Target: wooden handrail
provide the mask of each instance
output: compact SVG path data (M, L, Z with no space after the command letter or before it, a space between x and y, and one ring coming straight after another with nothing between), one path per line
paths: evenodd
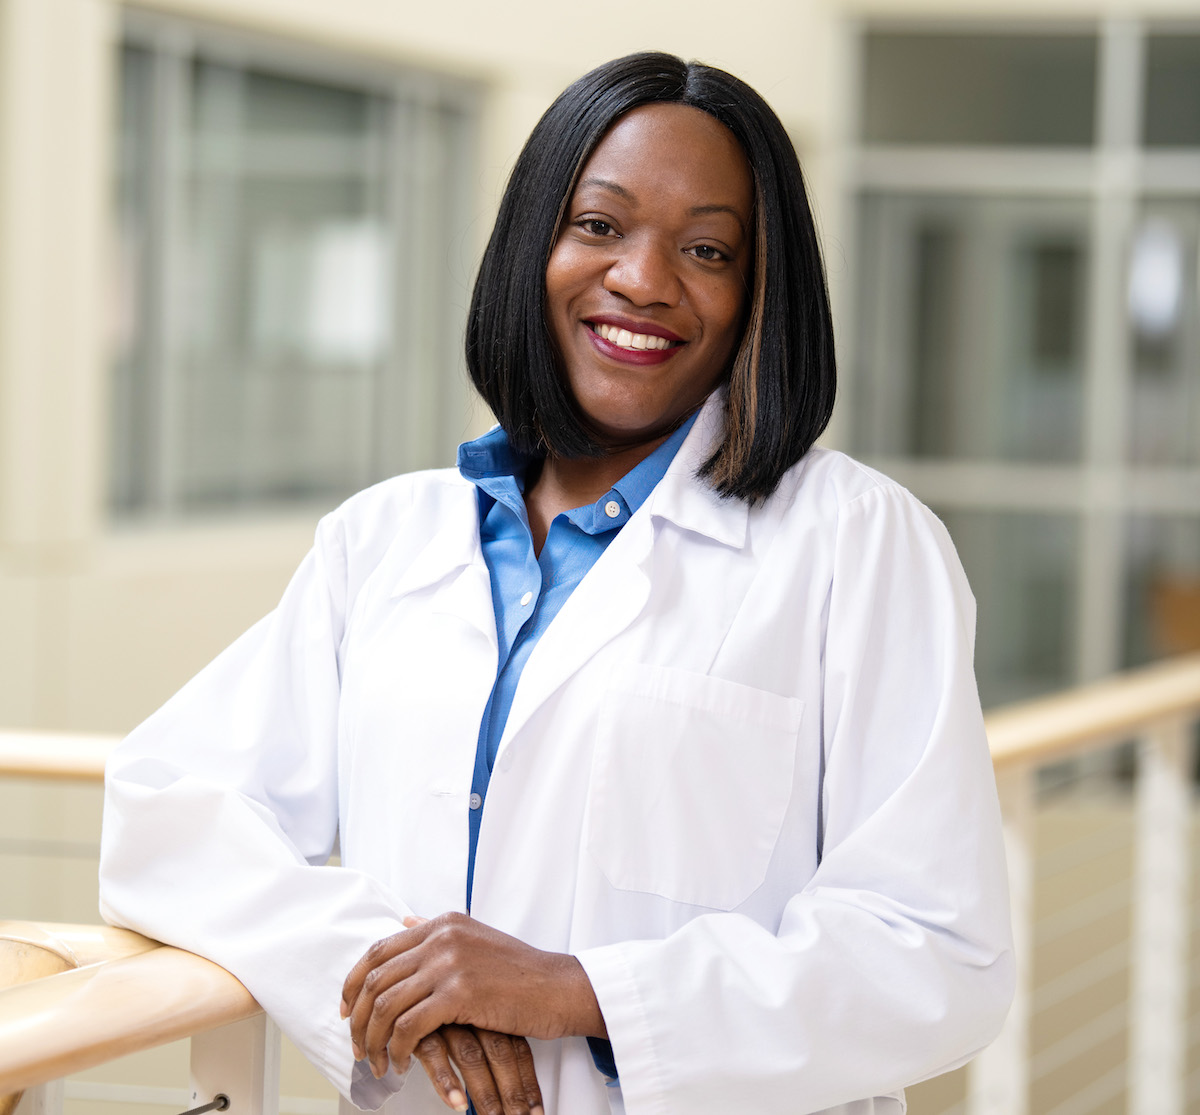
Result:
M1200 653L1169 659L1088 685L990 711L985 721L994 764L998 768L1017 763L1043 763L1063 757L1079 750L1119 742L1160 723L1195 716L1200 710Z
M102 782L106 758L122 737L115 735L54 733L28 731L22 732L0 731L0 776L19 776Z
M1085 746L1118 741L1151 724L1200 711L1200 653L1168 659L1140 669L1116 675L1099 682L992 710L985 719L994 764L1050 761ZM0 776L22 776L102 781L105 758L121 738L116 736L35 732L0 732Z
M0 922L0 938L12 934L56 941L71 950L85 966L0 990L0 1095L45 1083L120 1057L251 1017L262 1011L245 987L225 969L189 952L166 946L127 931L101 926L63 926Z

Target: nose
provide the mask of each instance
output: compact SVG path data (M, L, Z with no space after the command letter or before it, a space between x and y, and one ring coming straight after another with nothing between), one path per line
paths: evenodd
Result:
M646 235L646 237L628 237L619 242L620 248L605 273L603 284L605 289L626 299L635 305L646 306L658 303L674 306L679 300L681 295L681 280L677 269L680 254L674 245Z

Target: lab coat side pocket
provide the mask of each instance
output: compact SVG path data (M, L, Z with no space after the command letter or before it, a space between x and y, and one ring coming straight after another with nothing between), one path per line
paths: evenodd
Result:
M790 801L803 702L723 679L668 667L625 662L614 669L600 709L592 770L587 828L588 850L611 885L617 889L655 894L673 901L723 910L737 908L763 883Z

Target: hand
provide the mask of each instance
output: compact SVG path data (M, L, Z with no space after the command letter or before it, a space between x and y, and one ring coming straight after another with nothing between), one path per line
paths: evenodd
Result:
M443 1101L455 1110L466 1111L467 1103L454 1070L455 1065L479 1115L543 1115L542 1099L531 1052L526 1039L469 1027L446 1025L418 1042L414 1052Z
M542 951L459 913L450 913L426 922L406 918L407 929L375 943L352 969L343 987L342 1015L349 1018L356 1057L367 1058L376 1077L386 1073L389 1061L403 1071L421 1039L449 1023L552 1040L569 1035L608 1036L596 998L581 964L570 955Z

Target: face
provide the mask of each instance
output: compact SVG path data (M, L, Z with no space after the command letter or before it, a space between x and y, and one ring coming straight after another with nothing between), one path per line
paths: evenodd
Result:
M548 320L573 397L601 443L613 449L652 444L664 436L724 379L740 339L750 286L753 186L749 165L736 139L721 123L696 108L674 104L654 104L629 112L610 129L584 166L548 263L546 282Z

